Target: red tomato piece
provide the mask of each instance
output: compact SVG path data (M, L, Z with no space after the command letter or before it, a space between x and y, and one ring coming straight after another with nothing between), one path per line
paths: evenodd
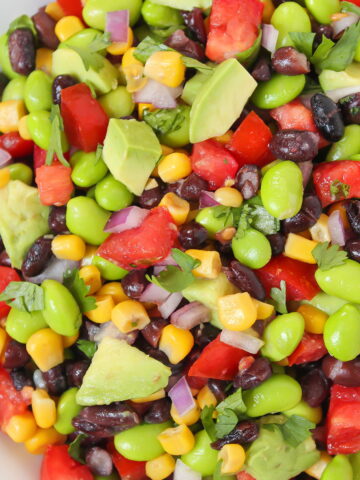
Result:
M114 446L108 447L111 454L114 465L122 480L147 480L147 478L145 470L146 462L134 461L127 459L120 454L116 451Z
M57 1L60 5L64 11L65 15L73 15L82 18L82 11L83 7L81 1L82 0L57 0Z
M26 401L21 392L16 390L11 379L9 373L5 369L0 367L0 427L3 429L12 416L22 414L26 411L29 402Z
M229 58L235 57L240 53L252 47L258 37L264 5L260 0L213 0L210 17L208 38L206 48L206 54L209 59L219 63Z
M237 474L237 480L257 480L254 477L247 473L247 472L244 471Z
M80 83L62 90L61 97L61 112L64 123L65 132L70 144L86 152L91 152L96 150L98 144L102 144L106 134L109 118L98 101L92 97L91 90L86 84Z
M214 190L223 186L226 180L234 178L239 168L238 163L232 154L222 145L213 139L194 144L191 158L193 171L202 178L208 181L211 189Z
M0 136L0 148L5 150L14 158L18 158L27 156L32 155L33 151L34 144L32 140L25 140L20 136L18 132L10 132Z
M305 333L300 343L293 353L288 357L289 366L311 362L317 361L327 354L327 350L324 342L322 334L313 334L305 332Z
M13 281L21 281L20 277L17 273L15 269L8 267L4 266L0 266L0 293L4 291L8 284ZM5 302L1 301L0 304L0 318L6 317L10 310L10 308Z
M44 165L36 169L36 176L35 181L38 187L40 196L41 203L48 206L55 205L57 206L66 205L70 199L74 188L71 178L72 169L61 164L53 164L51 165Z
M356 5L360 7L360 0L348 0L349 2L354 4L355 5Z
M306 299L311 300L320 290L315 279L316 266L307 264L281 255L271 258L269 263L260 269L256 270L257 275L264 287L268 296L269 296L271 288L275 287L279 288L281 279L286 282L287 292L287 300L291 300L300 301Z
M327 449L330 455L357 453L360 449L360 387L355 388L338 385L333 385L331 389L330 404L327 416Z
M68 453L68 445L62 445L58 446L52 445L48 447L43 459L41 470L41 480L94 480L94 478L88 467L74 460Z
M157 207L152 210L139 227L127 230L123 232L115 234L111 234L100 247L97 254L125 269L130 270L136 268L146 268L159 262L168 256L173 246L178 234L177 228L168 210L164 207Z
M34 144L33 162L34 168L35 170L40 167L44 165L45 165L46 160L47 150L45 150ZM61 163L60 162L56 154L54 154L54 158L52 164L52 165L57 164ZM70 157L69 153L67 151L64 155L65 159L69 161Z

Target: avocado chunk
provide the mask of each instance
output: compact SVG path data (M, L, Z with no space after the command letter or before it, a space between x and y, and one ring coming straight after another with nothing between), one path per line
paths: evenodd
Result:
M130 191L136 195L141 195L148 180L160 157L162 152L160 143L152 129L144 122L140 122L136 120L111 119L108 128L104 143L103 156L104 161L115 179L123 183Z
M21 266L27 252L37 238L49 232L48 222L49 208L41 204L37 188L29 186L18 180L14 180L9 182L4 188L0 189L0 203L1 207L0 218L0 235L2 239L6 250L10 258L11 263L14 268L21 269Z
M354 86L360 86L360 63L351 63L344 71L338 72L330 70L323 70L319 76L319 81L321 86L324 91L334 90L336 89Z
M113 338L105 337L101 342L84 377L82 385L77 395L77 404L87 406L109 404L113 402L145 397L154 393L167 386L171 370L162 363L152 358L136 348L128 345L126 341Z
M156 4L163 5L182 10L185 10L190 11L195 8L200 8L205 9L210 8L212 4L212 0L150 0L152 1L152 3Z
M204 84L197 95L192 105L190 116L190 139L191 143L195 143L203 141L210 138L223 135L231 126L240 115L245 105L257 86L257 83L244 67L236 60L236 59L232 58L225 61L216 67L213 74Z
M95 90L97 94L104 95L117 87L118 83L118 71L108 60L104 58L104 66L97 72L91 65L87 71L80 56L76 51L69 48L59 48L52 54L52 72L53 76L68 74L76 78L80 81L90 84Z
M204 84L209 79L213 72L211 70L207 70L203 72L198 72L189 80L185 84L183 92L181 98L186 104L192 105L197 95Z

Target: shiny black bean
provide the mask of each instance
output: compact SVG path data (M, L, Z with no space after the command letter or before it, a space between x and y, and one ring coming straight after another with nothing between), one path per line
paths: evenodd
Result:
M182 225L179 230L179 236L178 238L181 245L186 249L196 249L200 247L205 243L208 238L208 233L206 229L201 225L194 221L189 223Z
M218 334L218 329L209 323L205 323L198 326L192 330L192 331L194 338L195 344L199 346L201 348L203 348L216 338Z
M50 395L58 396L62 394L67 388L67 382L66 378L63 364L55 366L54 368L42 373L43 379L46 385L46 388Z
M305 74L310 72L310 65L305 54L301 53L291 46L282 47L275 51L272 57L272 67L277 73L289 76Z
M95 336L99 333L100 329L100 325L91 321L86 319L82 323L80 330L80 338L83 339L87 340L94 341Z
M255 165L250 164L246 164L241 167L238 172L235 179L235 186L241 193L244 199L247 200L253 197L258 193L260 184L260 169Z
M163 193L160 187L159 186L148 190L144 190L142 194L138 199L138 204L139 202L140 207L144 208L149 209L153 208L158 205L162 198L163 194Z
M246 420L239 423L232 432L222 438L217 440L211 444L211 447L216 450L221 450L222 447L227 444L234 444L232 443L243 445L252 442L258 438L259 434L259 427L254 421Z
M208 386L211 391L214 395L219 403L225 399L226 395L225 390L228 384L227 382L221 380L217 380L211 379L209 380L208 381Z
M327 430L325 425L321 425L312 430L312 436L315 442L318 449L321 450L326 451L327 449Z
M360 124L360 92L350 95L339 100L339 103L342 113L345 124Z
M145 277L146 273L145 269L134 270L130 272L121 281L125 294L131 298L136 299L140 298L140 297L149 283Z
M313 22L313 29L312 27L313 32L322 37L322 35L330 39L332 39L333 35L333 29L331 25L320 24L316 22Z
M312 227L316 223L320 216L322 212L322 207L320 201L316 195L310 195L305 197L300 212L293 217L287 219L282 222L282 226L284 234L291 233L298 233L306 230Z
M239 371L236 375L234 379L234 388L241 388L245 390L249 389L254 388L262 383L272 375L272 371L270 362L265 358L259 357L251 364L249 368Z
M4 244L0 235L0 252L1 252L5 249Z
M33 381L32 379L32 375L28 373L25 369L21 368L19 369L14 369L10 371L10 375L13 383L16 390L20 391L26 386L34 387Z
M54 19L49 16L45 11L45 7L41 7L38 11L32 18L36 29L38 33L41 44L45 47L55 50L59 44L59 40L55 33L55 27L56 23Z
M196 37L201 43L206 44L207 37L204 20L203 14L201 8L195 8L190 11L182 11L181 13L183 17L185 25L188 27L191 32L193 32Z
M272 73L271 62L265 57L261 57L255 64L251 72L251 74L256 81L266 81L270 80Z
M207 190L209 186L207 181L203 179L194 173L191 173L185 180L182 184L180 188L179 195L184 199L191 202L194 201L198 201L201 193L203 190Z
M10 35L8 42L10 62L13 70L20 75L29 75L35 68L35 42L33 34L30 29L24 28L14 30Z
M107 476L111 475L113 469L113 465L111 455L105 449L98 447L91 447L87 452L85 458L87 466L90 468L91 472L95 475L103 476Z
M53 233L59 234L64 233L68 231L66 223L66 206L58 206L60 207L53 206L51 209L48 219L49 228L50 228Z
M164 43L169 47L177 51L183 55L193 58L199 61L204 61L206 57L204 49L200 44L188 38L183 30L179 29L174 32Z
M360 239L356 239L354 240L349 240L345 245L345 249L348 253L350 258L358 262L360 262Z
M336 384L342 385L348 387L360 387L360 357L357 358L351 361L343 362L334 358L328 355L322 360L322 370L327 378Z
M5 350L3 363L3 367L8 369L19 368L23 367L29 362L30 358L29 354L27 352L25 344L20 343L12 339L7 343Z
M314 116L314 120L316 125L326 140L333 142L339 141L344 136L344 123L339 108L330 98L325 95L317 92L311 99L311 108Z
M271 246L273 256L275 256L281 254L284 250L286 240L285 236L280 233L275 233L277 234L272 234L267 236Z
M23 262L22 267L22 272L25 276L32 277L37 275L41 273L50 259L52 255L51 245L52 241L52 237L48 236L45 236L38 238L28 251Z
M162 423L167 421L171 419L170 411L171 405L170 401L166 398L152 402L150 408L143 418L146 423L155 424Z
M141 330L141 334L145 339L152 347L157 348L157 347L159 343L162 331L167 324L168 326L168 322L165 319L159 318L151 321L146 327Z
M255 273L249 268L234 259L229 266L229 271L228 280L232 283L243 292L247 292L253 297L261 301L265 300L265 292L264 288Z
M62 90L78 83L76 79L73 77L69 75L60 75L56 77L55 76L52 87L52 92L53 102L56 104L60 105L61 103L61 94Z
M0 265L2 266L6 266L10 267L12 266L11 261L6 251L5 250L0 253Z
M318 135L309 131L287 129L278 131L272 138L269 145L270 150L276 158L298 162L313 160L318 153Z
M347 214L351 227L356 234L360 235L360 200L354 199L348 202L347 202L345 206Z
M79 361L67 363L65 368L66 374L67 383L72 387L80 387L82 383L83 378L86 372L90 365L90 361L86 360L79 360Z
M303 399L312 407L317 407L321 405L324 400L328 397L329 391L329 384L324 374L320 368L317 368L310 371L304 376L301 378L300 383L302 388L303 394Z

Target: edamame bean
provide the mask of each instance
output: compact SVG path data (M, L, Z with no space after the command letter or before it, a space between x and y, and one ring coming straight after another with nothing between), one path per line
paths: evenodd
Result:
M92 186L99 182L106 174L108 171L108 169L102 158L97 160L95 152L86 153L82 151L78 151L72 158L76 155L77 157L75 164L73 164L73 168L71 176L74 184L82 188L87 188Z
M349 302L358 303L360 298L360 264L353 260L347 259L344 264L324 271L317 269L315 276L317 282L320 288L327 294L332 296L336 296Z
M50 110L52 103L52 80L49 75L44 72L40 70L36 70L31 73L27 78L25 86L24 96L25 104L29 112L32 112L44 110Z
M142 4L142 0L88 0L85 5L83 11L83 18L88 26L104 31L105 27L106 13L112 11L128 9L130 13L130 25L134 25L139 18Z
M114 472L109 476L101 476L95 475L94 478L96 480L119 480L119 477L116 472Z
M292 415L300 416L316 424L320 423L322 416L322 411L321 407L311 407L308 403L303 400L301 400L296 406L291 409L285 411L282 413L288 417L294 416Z
M353 472L351 464L349 460L348 456L340 454L342 455L336 455L330 462L325 469L321 476L321 480L353 480Z
M207 207L200 210L196 217L196 222L202 225L208 232L213 238L216 233L224 229L225 228L233 225L233 215L226 215L226 208L219 206L213 207Z
M195 435L195 444L192 450L188 453L182 456L181 459L185 464L195 471L199 473L203 476L213 475L217 464L217 451L211 448L211 441L208 435L204 429Z
M25 85L27 77L23 76L17 76L19 77L13 79L8 83L3 92L2 99L2 101L15 100L22 100L24 99L24 95Z
M9 56L8 40L8 36L7 34L3 34L0 38L0 65L2 69L2 70L7 77L11 79L17 78L21 76L13 70L11 64Z
M61 335L68 336L72 336L76 334L80 327L82 318L79 307L74 298L68 289L60 283L54 280L48 279L41 283L44 291L44 308L42 312L45 320L51 329Z
M342 160L349 159L353 155L360 154L360 125L349 125L345 127L344 134L343 138L337 142L332 145L327 155L326 160L329 161Z
M149 461L165 453L157 437L161 433L166 429L172 426L171 422L164 422L166 423L154 424L144 424L133 427L114 436L114 441L116 450L127 459L137 461Z
M101 208L93 199L82 196L78 196L70 200L67 205L66 218L67 227L71 233L78 235L87 243L93 245L99 245L105 241L109 234L104 232L103 230L109 218L110 213Z
M179 10L166 6L160 5L153 3L149 0L145 0L142 7L141 12L142 16L144 20L149 26L154 27L164 28L183 24L183 20L180 14Z
M179 129L165 134L159 135L159 139L162 144L167 145L173 148L179 148L184 146L190 143L189 134L190 136L190 107L186 106L182 106L181 112L184 116L184 119Z
M253 269L261 268L269 262L272 254L270 242L263 233L249 227L240 237L237 233L234 238L233 236L231 247L235 258L243 264Z
M76 403L76 396L78 389L74 387L64 392L61 396L58 402L57 407L57 421L54 425L54 427L60 434L67 435L73 433L75 429L72 424L72 419L81 411L82 407Z
M103 279L111 281L120 280L125 277L128 273L128 271L121 268L109 261L97 255L95 255L92 260L92 264L96 266L99 270Z
M305 324L304 319L300 313L295 312L287 314L281 315L274 319L266 328L263 335L263 339L265 344L261 351L263 356L267 357L272 361L278 361L282 360L288 356L294 351L301 340L304 333Z
M132 95L128 91L125 86L119 86L114 90L98 98L98 100L107 114L111 118L119 118L131 115L135 107L135 105L132 99Z
M247 408L246 414L252 417L256 417L278 412L282 412L290 409L294 407L300 402L302 395L301 387L297 381L288 375L283 375L274 375L257 387L253 389L244 392L244 401Z
M279 107L288 103L297 97L303 91L305 84L305 75L288 76L275 73L269 81L261 82L257 87L252 97L253 103L258 107L264 109L271 109Z
M95 201L95 192L96 186L94 186L88 190L86 194L87 197L90 198L94 199Z
M300 169L294 162L288 161L284 161L274 166L267 171L262 180L261 187L261 199L265 208L273 216L281 220L292 217L300 211L303 198L303 193L302 174Z
M271 23L279 32L276 48L290 45L293 46L293 42L288 34L290 32L311 32L311 21L305 9L295 2L286 2L279 5L274 12L271 19Z
M346 304L335 313L328 318L325 324L324 331L324 341L327 349L330 354L337 359L345 362L352 360L360 354L360 310L355 306L350 304Z
M8 168L10 171L10 179L13 180L19 180L28 185L31 185L33 180L33 172L31 168L27 165L22 163L16 163L9 165Z
M131 193L123 183L117 180L110 174L102 180L96 185L95 192L95 198L98 204L103 208L107 210L113 211L117 211L122 209L130 205L134 198L133 194Z
M305 0L306 7L318 22L322 24L328 24L332 22L331 16L336 13L340 11L340 0Z
M102 32L99 30L91 28L86 28L73 35L68 39L64 42L59 45L59 48L68 48L69 46L74 47L87 48L88 46L97 36L102 35ZM106 50L104 48L104 53Z
M15 340L21 343L26 343L31 336L39 330L47 328L47 324L41 311L29 312L21 311L13 307L12 307L10 311L6 320L5 328L8 334Z
M305 301L301 303L310 304L323 311L329 315L331 315L341 308L341 307L347 303L347 301L334 296L330 296L323 292L318 293L311 301Z
M31 137L35 144L44 150L48 150L50 142L51 132L51 127L50 112L43 110L39 111L31 112L27 117L27 126ZM63 151L65 152L69 149L69 145L66 138L64 132L61 132L61 135Z

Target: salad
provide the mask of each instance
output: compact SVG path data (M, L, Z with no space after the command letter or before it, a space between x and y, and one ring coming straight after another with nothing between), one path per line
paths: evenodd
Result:
M16 17L0 38L0 429L32 454L43 455L41 480L360 480L360 1L318 0L280 1L260 0L56 0L29 16Z

